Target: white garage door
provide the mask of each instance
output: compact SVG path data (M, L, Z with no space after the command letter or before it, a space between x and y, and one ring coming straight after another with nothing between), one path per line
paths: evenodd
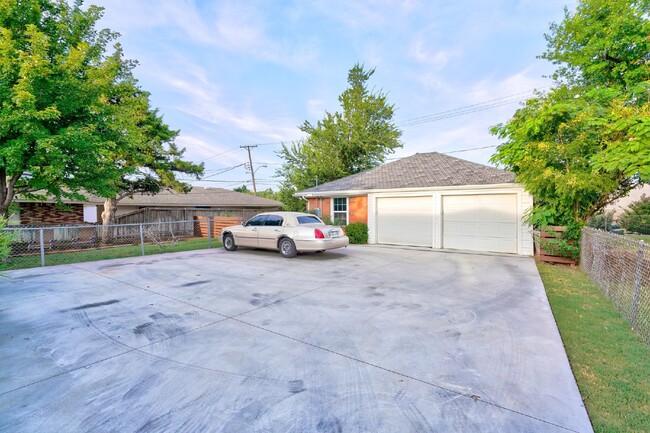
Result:
M517 194L491 194L489 195L471 195L443 196L443 248L498 252L517 253Z
M386 197L378 198L376 203L377 221L377 243L386 244L421 246L432 247L433 237L433 204L431 195L426 197Z

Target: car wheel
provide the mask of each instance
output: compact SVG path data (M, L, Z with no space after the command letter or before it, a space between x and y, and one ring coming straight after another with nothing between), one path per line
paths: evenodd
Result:
M282 238L279 242L278 247L281 255L286 258L292 258L297 255L297 251L294 243L291 239L287 238Z
M223 238L223 242L224 248L228 251L234 251L237 249L237 245L235 244L234 237L230 234L226 234Z

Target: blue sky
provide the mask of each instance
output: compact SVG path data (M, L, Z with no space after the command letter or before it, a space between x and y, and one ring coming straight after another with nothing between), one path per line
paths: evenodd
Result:
M143 88L151 92L152 105L160 109L170 127L182 130L177 142L186 149L186 158L206 163L206 179L195 185L232 188L250 183L250 175L242 165L249 158L240 145L261 144L252 151L258 189L277 188L279 180L273 176L282 161L276 154L281 145L303 136L297 127L306 120L317 122L326 111L339 110L337 97L347 87L347 71L357 62L376 70L368 85L386 93L396 108L395 122L402 128L404 147L390 158L406 157L418 152L436 151L486 164L499 140L489 134L489 126L508 121L517 107L517 101L531 95L530 90L548 87L553 65L536 57L546 49L544 36L551 22L561 22L565 4L572 10L576 1L566 0L439 0L307 1L133 0L86 0L86 4L105 6L105 15L99 25L119 32L126 57L140 61L135 73ZM442 114L466 106L461 115Z

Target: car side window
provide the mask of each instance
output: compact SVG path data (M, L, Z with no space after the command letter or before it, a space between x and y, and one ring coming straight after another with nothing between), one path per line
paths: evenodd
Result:
M282 226L283 220L283 218L279 216L275 215L268 215L264 225L267 226Z
M264 225L264 221L267 219L267 215L259 215L254 217L247 222L246 226L260 226Z

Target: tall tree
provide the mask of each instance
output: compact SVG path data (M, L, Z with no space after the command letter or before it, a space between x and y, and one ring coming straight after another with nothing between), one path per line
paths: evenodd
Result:
M96 31L93 26L101 16L101 9L93 6L83 12L80 1L71 6L66 1L2 0L0 4L0 214L6 215L16 193L27 195L39 192L56 197L78 197L82 188L103 196L113 192L107 180L118 174L115 165L105 157L117 143L108 131L118 132L114 121L118 103L111 96L119 92L120 85L129 85L134 64L123 59L119 45L115 45L112 53L107 54L107 47L118 35L107 30Z
M115 224L115 213L118 202L123 199L138 194L147 194L154 195L163 190L171 190L188 193L192 186L177 179L177 174L191 175L198 179L203 172L203 164L196 164L183 160L184 149L179 149L174 141L180 131L171 130L156 110L151 110L148 106L148 95L144 95L144 111L136 113L136 122L130 128L126 137L130 145L114 149L111 157L119 166L120 176L114 179L113 184L114 195L105 195L104 210L102 214L103 225Z
M85 192L112 200L138 192L156 193L161 187L187 188L175 179L174 171L198 174L203 168L180 160L183 152L172 143L177 132L171 131L149 104L149 95L140 88L132 72L137 63L124 59L122 49L116 41L118 34L106 29L96 31L95 26L104 10L94 5L82 10L82 0L77 0L72 4L65 0L0 0L0 215L7 215L16 194L34 198L50 196L60 202L64 198L82 199Z
M308 188L318 183L328 182L375 167L385 161L386 156L403 146L400 141L401 131L393 124L394 105L388 103L386 95L380 91L376 92L368 90L367 83L376 70L365 70L363 65L356 64L348 72L348 87L338 98L342 111L332 113L326 112L324 118L315 124L306 121L298 128L307 134L307 139L282 146L279 156L284 160L283 166L278 171L278 175L285 178L283 190L288 191Z
M525 185L535 198L535 205L528 219L535 225L580 225L592 215L640 183L650 180L650 37L650 2L646 0L581 0L574 13L565 9L565 19L559 24L552 24L547 39L547 50L542 56L558 66L554 74L555 86L550 91L538 94L519 109L508 123L494 126L491 131L505 141L497 149L491 160L516 173L516 179Z

